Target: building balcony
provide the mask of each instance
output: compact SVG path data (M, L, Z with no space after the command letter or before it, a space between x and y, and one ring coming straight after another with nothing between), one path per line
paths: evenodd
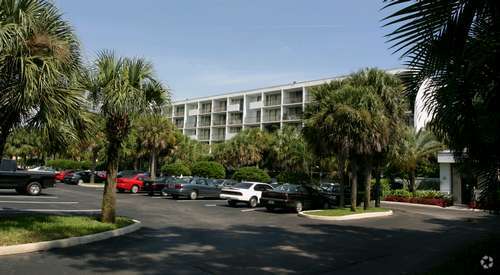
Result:
M198 109L191 109L193 110L189 110L188 113L189 116L194 116L198 115L199 111L198 113Z
M190 135L189 138L195 140L199 139L198 138L197 135Z
M183 117L184 115L184 111L180 112L175 112L174 115L176 117Z
M196 128L196 122L186 122L185 127L186 128Z
M283 120L300 120L302 119L302 115L300 114L290 114L284 113L283 116Z
M213 122L213 126L221 126L226 124L226 120L225 119L223 120L214 120Z
M230 119L228 122L229 125L241 125L242 123L242 119Z
M210 114L211 113L211 109L204 109L202 108L200 112L200 115L206 114Z
M245 122L246 123L260 123L260 116L258 117L254 117L250 116L252 117L246 117Z
M279 117L281 116L276 115L274 116L264 116L263 121L266 122L279 122L281 118Z
M262 101L257 101L253 102L250 102L249 104L249 108L252 109L257 109L262 108L263 104L262 105Z
M216 112L226 112L226 106L219 106L215 107L213 111Z
M266 101L265 105L266 107L269 106L279 106L281 103L280 99L276 99L278 100L270 100Z
M284 104L295 104L302 103L303 101L302 96L295 96L291 97L285 98L285 100Z
M202 141L206 141L210 140L210 136L207 134L201 134L203 135L198 135L198 140Z
M232 104L227 106L227 111L232 112L242 111L240 109L240 104Z
M239 133L229 133L226 135L226 139L231 139Z

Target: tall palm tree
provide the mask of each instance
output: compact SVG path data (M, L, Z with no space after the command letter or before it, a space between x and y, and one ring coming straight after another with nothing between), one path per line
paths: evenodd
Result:
M122 144L127 137L130 131L132 119L139 114L155 110L151 108L161 106L165 100L165 91L160 91L156 89L150 89L150 83L155 82L152 65L142 59L117 58L113 53L104 51L98 54L94 67L82 75L82 88L89 92L89 98L93 103L94 109L105 119L105 132L107 141L106 152L106 164L107 178L104 190L102 206L102 222L115 223L116 199L116 177L118 169L119 159Z
M396 164L409 174L410 184L409 188L411 192L416 192L415 183L417 165L432 155L443 149L443 144L438 141L430 131L422 130L416 132L414 128L407 128L402 140L401 140L396 153Z
M1 0L0 5L0 156L2 155L7 138L13 128L23 123L33 126L44 126L46 131L60 130L65 126L64 135L51 134L51 141L64 141L65 136L74 137L78 131L68 130L66 126L76 128L84 126L81 117L84 100L81 93L71 85L74 73L80 68L80 59L79 44L72 28L62 17L60 12L51 2L43 0Z
M139 117L135 123L137 130L138 139L141 144L149 153L151 178L156 179L156 169L157 161L160 151L172 148L175 144L174 126L171 122L171 120L159 114L150 114Z
M388 35L393 49L400 53L408 68L404 78L408 91L415 96L419 88L425 83L424 95L426 108L431 112L433 118L430 124L431 130L456 154L457 160L464 161L480 175L479 179L486 196L498 200L496 193L500 191L499 171L500 163L500 109L496 106L500 106L500 68L497 63L500 58L500 2L484 0L423 0L417 1L391 0L386 2L386 8L397 10L384 19L394 29Z

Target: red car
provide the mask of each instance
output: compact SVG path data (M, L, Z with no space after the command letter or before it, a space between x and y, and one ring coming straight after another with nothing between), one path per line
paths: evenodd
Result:
M141 173L137 174L129 175L117 178L116 183L117 181L116 187L118 192L130 191L132 193L137 193L142 190L144 185L144 181L147 177L147 175L143 173Z
M62 170L64 171L59 171L55 173L55 180L63 182L61 181L63 181L65 176L71 173L73 173L73 171L71 170Z

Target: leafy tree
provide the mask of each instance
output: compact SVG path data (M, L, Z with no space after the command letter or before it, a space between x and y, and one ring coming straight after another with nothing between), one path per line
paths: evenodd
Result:
M233 174L232 178L239 181L251 181L268 183L272 181L269 175L263 170L256 167L241 167Z
M100 52L93 68L83 73L81 77L82 88L89 92L89 98L97 112L104 118L107 144L106 149L106 170L108 175L104 190L102 206L102 222L115 223L116 193L116 177L122 145L130 132L132 118L149 111L153 111L152 107L160 106L164 103L165 91L155 87L159 83L155 80L151 64L142 59L117 58L112 52Z
M415 184L416 172L418 164L427 160L431 156L443 149L443 145L438 141L430 131L422 130L416 132L414 128L407 128L403 140L401 140L397 150L396 162L401 169L409 174L409 179L410 183L409 187L409 191L414 192L416 191Z
M183 163L179 162L175 162L177 163L165 164L165 165L161 167L161 171L166 174L172 176L189 176L191 175L191 171L188 166Z
M139 117L135 123L139 142L149 153L151 179L156 179L156 167L157 159L161 151L173 147L175 142L174 127L169 119L159 114L149 114Z
M400 53L408 68L403 78L409 91L414 97L422 86L426 107L432 115L430 129L456 154L456 159L475 170L483 191L483 198L498 203L500 188L498 173L500 165L500 95L500 67L498 66L500 58L500 24L499 18L500 2L496 1L466 0L443 0L439 1L427 0L416 1L392 0L386 2L386 8L398 9L384 19L388 25L394 28L388 35L394 51Z
M173 133L175 137L175 142L168 152L164 158L164 162L169 163L182 162L191 165L195 162L205 160L208 155L209 150L208 145L204 144L192 139L185 135L181 132L177 130Z
M78 132L74 129L82 129L85 125L82 93L72 85L75 73L80 69L80 59L79 44L72 28L62 17L61 13L51 2L43 0L1 0L0 5L0 143L0 156L3 155L7 138L13 129L21 124L38 127L42 127L51 142L56 143L64 143L71 138L76 138Z
M274 165L273 166L283 172L293 172L302 171L305 173L311 172L311 166L313 162L313 157L311 151L308 147L306 142L303 137L302 133L298 129L291 127L285 127L271 134L270 150L271 154L270 158Z
M224 166L219 163L211 161L201 161L194 163L191 169L193 175L201 177L217 179L221 179L225 178L226 172Z

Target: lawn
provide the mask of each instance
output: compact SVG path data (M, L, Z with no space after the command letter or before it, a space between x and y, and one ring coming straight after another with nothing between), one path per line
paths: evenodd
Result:
M106 224L99 221L97 217L81 216L68 216L46 215L20 215L22 216L2 217L0 220L0 246L46 241L86 235L102 232L119 228L134 223L130 219L118 216L116 224Z
M338 208L336 209L328 209L311 212L306 213L309 215L324 216L342 216L354 214L368 213L373 212L383 212L388 211L388 209L382 208L370 208L366 210L362 208L358 208L356 212L352 212L349 208Z

